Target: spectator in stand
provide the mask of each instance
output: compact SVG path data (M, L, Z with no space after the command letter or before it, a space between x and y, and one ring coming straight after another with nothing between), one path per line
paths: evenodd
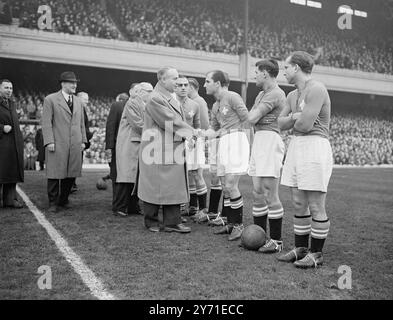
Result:
M27 139L26 143L25 141L24 156L24 169L27 170L36 170L36 163L38 155L38 152L34 146L32 141L31 139Z

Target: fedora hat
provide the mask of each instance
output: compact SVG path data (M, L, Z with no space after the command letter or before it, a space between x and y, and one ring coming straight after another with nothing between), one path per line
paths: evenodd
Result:
M70 71L65 71L67 72L63 72L60 76L59 82L79 82L80 80L76 78L76 77L75 73Z

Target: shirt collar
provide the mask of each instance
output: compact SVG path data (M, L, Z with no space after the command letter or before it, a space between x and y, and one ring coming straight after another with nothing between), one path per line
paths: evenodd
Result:
M62 90L62 92L61 90L62 94L66 101L68 101L70 96L72 96L66 93Z

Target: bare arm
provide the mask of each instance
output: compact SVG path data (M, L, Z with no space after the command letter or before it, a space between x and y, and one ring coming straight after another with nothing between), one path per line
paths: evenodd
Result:
M237 97L232 97L230 105L237 114L242 123L248 120L248 110L240 96L235 96Z
M288 96L287 101L282 111L277 120L278 122L278 126L280 129L281 130L288 130L292 129L294 125L296 120L293 118L291 113L292 113L291 107L289 102L290 96Z

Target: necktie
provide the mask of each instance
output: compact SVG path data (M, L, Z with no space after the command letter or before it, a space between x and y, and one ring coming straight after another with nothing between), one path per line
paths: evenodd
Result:
M73 111L73 105L71 97L71 95L69 95L69 99L68 99L67 103L71 111L72 114Z

